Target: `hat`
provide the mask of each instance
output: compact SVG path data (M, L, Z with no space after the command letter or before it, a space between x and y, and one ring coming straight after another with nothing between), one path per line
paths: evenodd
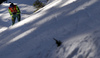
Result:
M13 7L15 5L12 3L11 2L10 7Z

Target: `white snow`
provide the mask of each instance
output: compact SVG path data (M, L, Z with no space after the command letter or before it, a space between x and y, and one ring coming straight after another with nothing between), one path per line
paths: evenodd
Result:
M21 19L23 19L19 22L18 23L16 19L16 24L12 26L11 25L11 18L8 12L9 3L4 3L1 5L0 6L0 58L100 58L100 5L100 1L98 0L50 0L48 1L46 6L38 10L37 12L33 13L35 9L32 5L32 2L33 4L34 0L26 0L28 1L22 0L18 1L12 0L8 0L19 6L21 10ZM62 43L62 45L58 47L53 39L53 38L57 38L56 39L61 41Z

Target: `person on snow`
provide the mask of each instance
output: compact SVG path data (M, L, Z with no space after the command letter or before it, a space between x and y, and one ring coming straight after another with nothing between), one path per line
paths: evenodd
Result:
M13 4L14 3L11 3L8 9L9 12L12 17L12 25L16 24L15 23L16 17L19 23L20 19L21 21L20 10L18 6Z

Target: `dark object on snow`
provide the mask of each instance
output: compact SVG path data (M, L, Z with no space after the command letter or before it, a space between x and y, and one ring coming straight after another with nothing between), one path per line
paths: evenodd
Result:
M58 40L57 40L54 38L53 38L56 42L58 48L61 44L62 44L62 42Z
M1 4L6 1L8 0L0 0L0 4Z
M33 3L33 6L37 8L41 8L45 6L44 5L41 1L37 0Z

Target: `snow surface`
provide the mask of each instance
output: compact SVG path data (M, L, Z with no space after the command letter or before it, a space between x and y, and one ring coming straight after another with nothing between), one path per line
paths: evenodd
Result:
M10 17L11 18L7 10L7 8L9 5L9 3L4 3L1 5L0 6L0 42L0 58L100 58L100 9L99 4L100 6L100 1L98 0L50 0L47 5L39 10L35 13L33 13L34 9L31 4L26 3L20 3L17 1L15 1L20 8L22 13L27 13L25 14L21 14L22 16L22 21L15 24L16 25L11 26L10 27L11 23ZM53 38L57 38L55 39L62 41L62 45L58 47L53 39ZM21 2L23 1L25 2L25 0L21 0Z

